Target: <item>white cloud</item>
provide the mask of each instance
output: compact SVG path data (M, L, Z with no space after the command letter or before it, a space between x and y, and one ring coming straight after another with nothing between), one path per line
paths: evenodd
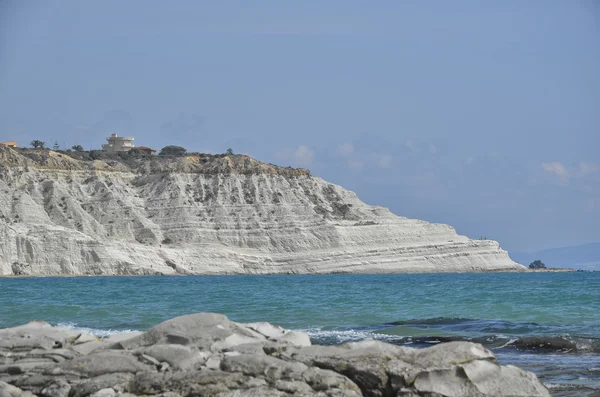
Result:
M338 155L343 156L347 156L351 155L354 151L354 146L350 143L345 143L338 145L336 152Z
M559 178L563 182L567 182L570 176L569 173L563 164L559 162L552 162L548 163L542 163L542 167L545 172L552 174Z
M348 162L348 166L353 169L362 169L364 166L364 162L356 160L349 160Z
M315 157L314 151L305 145L299 145L296 149L292 149L286 148L279 151L275 154L276 158L280 161L285 162L290 162L295 165L302 166L306 166L311 165Z
M295 150L294 155L294 161L299 164L302 165L306 166L312 164L314 157L314 151L308 147L304 145L301 145Z
M393 158L389 155L384 155L386 154L378 156L378 160L377 160L379 167L383 168L387 168L391 165Z
M600 167L597 165L593 163L587 162L580 162L579 167L579 175L581 176L585 176L589 174L595 173L600 171Z

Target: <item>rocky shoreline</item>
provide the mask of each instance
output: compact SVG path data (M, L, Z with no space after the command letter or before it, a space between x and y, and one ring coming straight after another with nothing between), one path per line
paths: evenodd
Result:
M42 321L34 321L22 326L0 330L0 397L26 397L36 395L48 397L117 397L152 396L171 397L214 396L225 397L248 396L367 396L371 397L408 396L550 396L549 392L534 374L513 366L499 365L493 354L481 345L468 342L448 342L424 349L414 349L373 341L365 341L333 346L312 345L307 334L297 331L288 331L268 323L234 323L221 314L199 313L175 318L162 323L143 333L117 334L105 339L98 339L92 335L54 327Z
M247 273L229 272L222 272L211 274L191 274L171 273L141 274L61 274L35 274L13 275L4 275L0 274L0 279L19 279L42 278L68 278L91 277L147 277L151 276L162 277L210 276L264 276L287 275L329 275L333 274L337 275L348 274L371 275L382 274L422 274L426 273L431 274L435 274L439 273L448 274L483 273L479 271L460 272L442 271L437 272L431 271L427 272L413 271L383 271L373 270L375 271L354 272L310 273L289 271L284 273L280 272ZM501 269L503 270L493 270L487 271L484 273L513 273L542 272L545 271L527 270ZM565 270L557 272L577 272L577 270Z

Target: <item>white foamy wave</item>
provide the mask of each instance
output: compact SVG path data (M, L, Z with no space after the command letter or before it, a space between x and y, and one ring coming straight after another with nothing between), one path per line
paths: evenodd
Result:
M86 333L91 334L99 338L105 338L115 334L138 332L138 330L126 330L98 329L86 327L81 327L74 323L70 322L63 322L56 324L56 327L67 329L77 332Z
M509 339L507 342L497 348L503 348L511 345L519 339L515 338L511 338L513 339Z
M565 390L563 391L572 390L584 390L589 391L598 390L597 388L582 384L578 384L558 383L552 383L548 382L548 383L544 382L544 384L548 389L553 390Z
M319 328L310 328L301 330L309 335L313 339L338 344L348 342L359 341L368 339L388 341L398 338L396 336L377 333L371 331L361 330L323 330Z

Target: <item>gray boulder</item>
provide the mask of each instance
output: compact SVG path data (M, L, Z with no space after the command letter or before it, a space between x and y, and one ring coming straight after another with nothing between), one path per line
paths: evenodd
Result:
M292 347L283 348L274 355L286 359L299 361L307 365L325 369L329 369L346 376L359 386L364 396L377 397L396 395L419 396L423 395L458 396L546 396L550 394L535 375L516 367L499 365L493 353L478 344L467 342L452 342L440 344L426 349L415 349L392 345L376 341L364 341L344 344L338 347L325 347L313 346L304 348Z
M550 396L535 375L516 367L500 365L490 351L477 344L465 342L449 342L425 349L414 349L373 341L349 343L338 346L311 346L309 337L305 333L285 330L267 323L238 324L219 314L200 313L175 318L160 324L144 333L123 335L101 340L89 335L53 327L43 322L32 322L20 327L0 330L0 397L27 397L37 395L48 397L129 397L142 396L169 397L235 396L358 397L418 396L437 397L470 396Z
M220 343L224 346L245 343L256 340L265 339L263 335L241 325L231 321L224 315L212 313L200 313L175 318L164 322L154 327L145 333L118 343L122 348L129 349L161 344L175 344L198 348L202 350L211 350L213 343ZM226 342L228 338L233 339L230 343Z

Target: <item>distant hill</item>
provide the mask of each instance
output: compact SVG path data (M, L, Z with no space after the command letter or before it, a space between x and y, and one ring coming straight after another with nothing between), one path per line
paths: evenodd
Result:
M532 262L537 259L541 260L547 267L559 267L580 269L587 270L600 270L600 243L587 243L589 244L548 249L535 252L510 252L510 257L515 261L527 266Z

